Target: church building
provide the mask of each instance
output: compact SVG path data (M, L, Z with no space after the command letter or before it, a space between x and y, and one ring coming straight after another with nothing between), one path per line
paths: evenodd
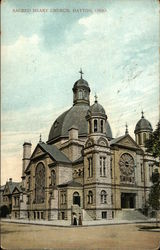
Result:
M129 210L142 211L146 204L152 183L151 180L152 172L158 167L156 159L145 150L145 140L150 137L152 130L151 123L145 118L143 113L134 130L135 136L135 140L129 135L127 127L125 133L121 136L117 138L113 138L111 129L106 111L95 96L94 104L90 104L90 88L88 82L82 78L82 71L80 71L80 79L75 82L73 86L73 106L58 117L53 123L50 130L47 143L40 140L34 150L31 149L32 144L26 141L23 145L22 183L17 188L16 184L12 192L12 218L24 218L32 220L70 220L74 223L75 218L85 220L109 220L118 217L121 211L126 209Z

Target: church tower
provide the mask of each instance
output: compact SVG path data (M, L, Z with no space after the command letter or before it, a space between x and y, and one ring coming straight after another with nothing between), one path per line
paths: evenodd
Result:
M111 182L110 159L110 154L111 156L109 144L106 135L106 126L107 116L104 109L98 102L95 95L95 102L88 110L86 118L88 122L88 138L85 144L84 151L83 150L84 156L84 207L88 212L90 216L94 219L111 218Z
M137 122L134 133L135 133L135 139L138 145L143 149L145 149L145 140L148 139L149 139L150 135L152 132L153 131L151 123L146 119L144 117L144 113L142 110L142 115L140 120Z

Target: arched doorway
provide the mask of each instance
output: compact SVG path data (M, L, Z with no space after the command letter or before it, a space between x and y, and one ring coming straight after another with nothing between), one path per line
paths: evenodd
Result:
M80 207L80 197L78 192L74 192L73 197L73 204L75 205L79 205Z

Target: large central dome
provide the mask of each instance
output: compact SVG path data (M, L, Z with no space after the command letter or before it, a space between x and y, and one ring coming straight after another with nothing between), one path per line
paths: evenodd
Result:
M82 77L82 71L80 71L81 75L81 78L77 81L75 83L73 87L73 106L58 117L53 124L50 131L48 139L48 143L51 144L61 139L62 138L68 138L69 134L68 130L73 126L77 127L79 131L78 130L79 137L86 137L88 133L88 124L86 119L87 111L89 110L90 106L89 95L90 97L90 89L87 81L85 81ZM106 135L108 139L112 139L112 134L110 126L107 120L106 125Z
M87 136L88 130L87 122L86 117L88 109L89 111L89 106L87 105L75 105L70 109L65 112L56 119L52 126L49 134L48 143L51 143L61 138L67 138L68 136L68 130L74 125L78 128L79 132L79 137ZM110 139L112 138L112 134L110 126L107 120L106 125L106 134L108 139Z

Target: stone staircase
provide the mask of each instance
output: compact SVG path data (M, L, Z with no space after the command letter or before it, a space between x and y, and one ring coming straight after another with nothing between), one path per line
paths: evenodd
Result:
M80 205L72 205L72 209L71 207L72 211L72 215L74 212L78 217L80 213L82 216L82 220L85 221L92 221L93 220L91 216L90 218L90 216L86 211L86 210L81 208L81 207L78 206Z
M122 209L121 211L117 211L116 214L116 219L123 220L133 221L137 220L137 221L141 220L145 221L143 220L147 220L147 216L146 218L142 213L137 210L133 209Z
M85 211L87 210L82 209L83 219L83 221L93 221L92 217L90 217L90 215Z

